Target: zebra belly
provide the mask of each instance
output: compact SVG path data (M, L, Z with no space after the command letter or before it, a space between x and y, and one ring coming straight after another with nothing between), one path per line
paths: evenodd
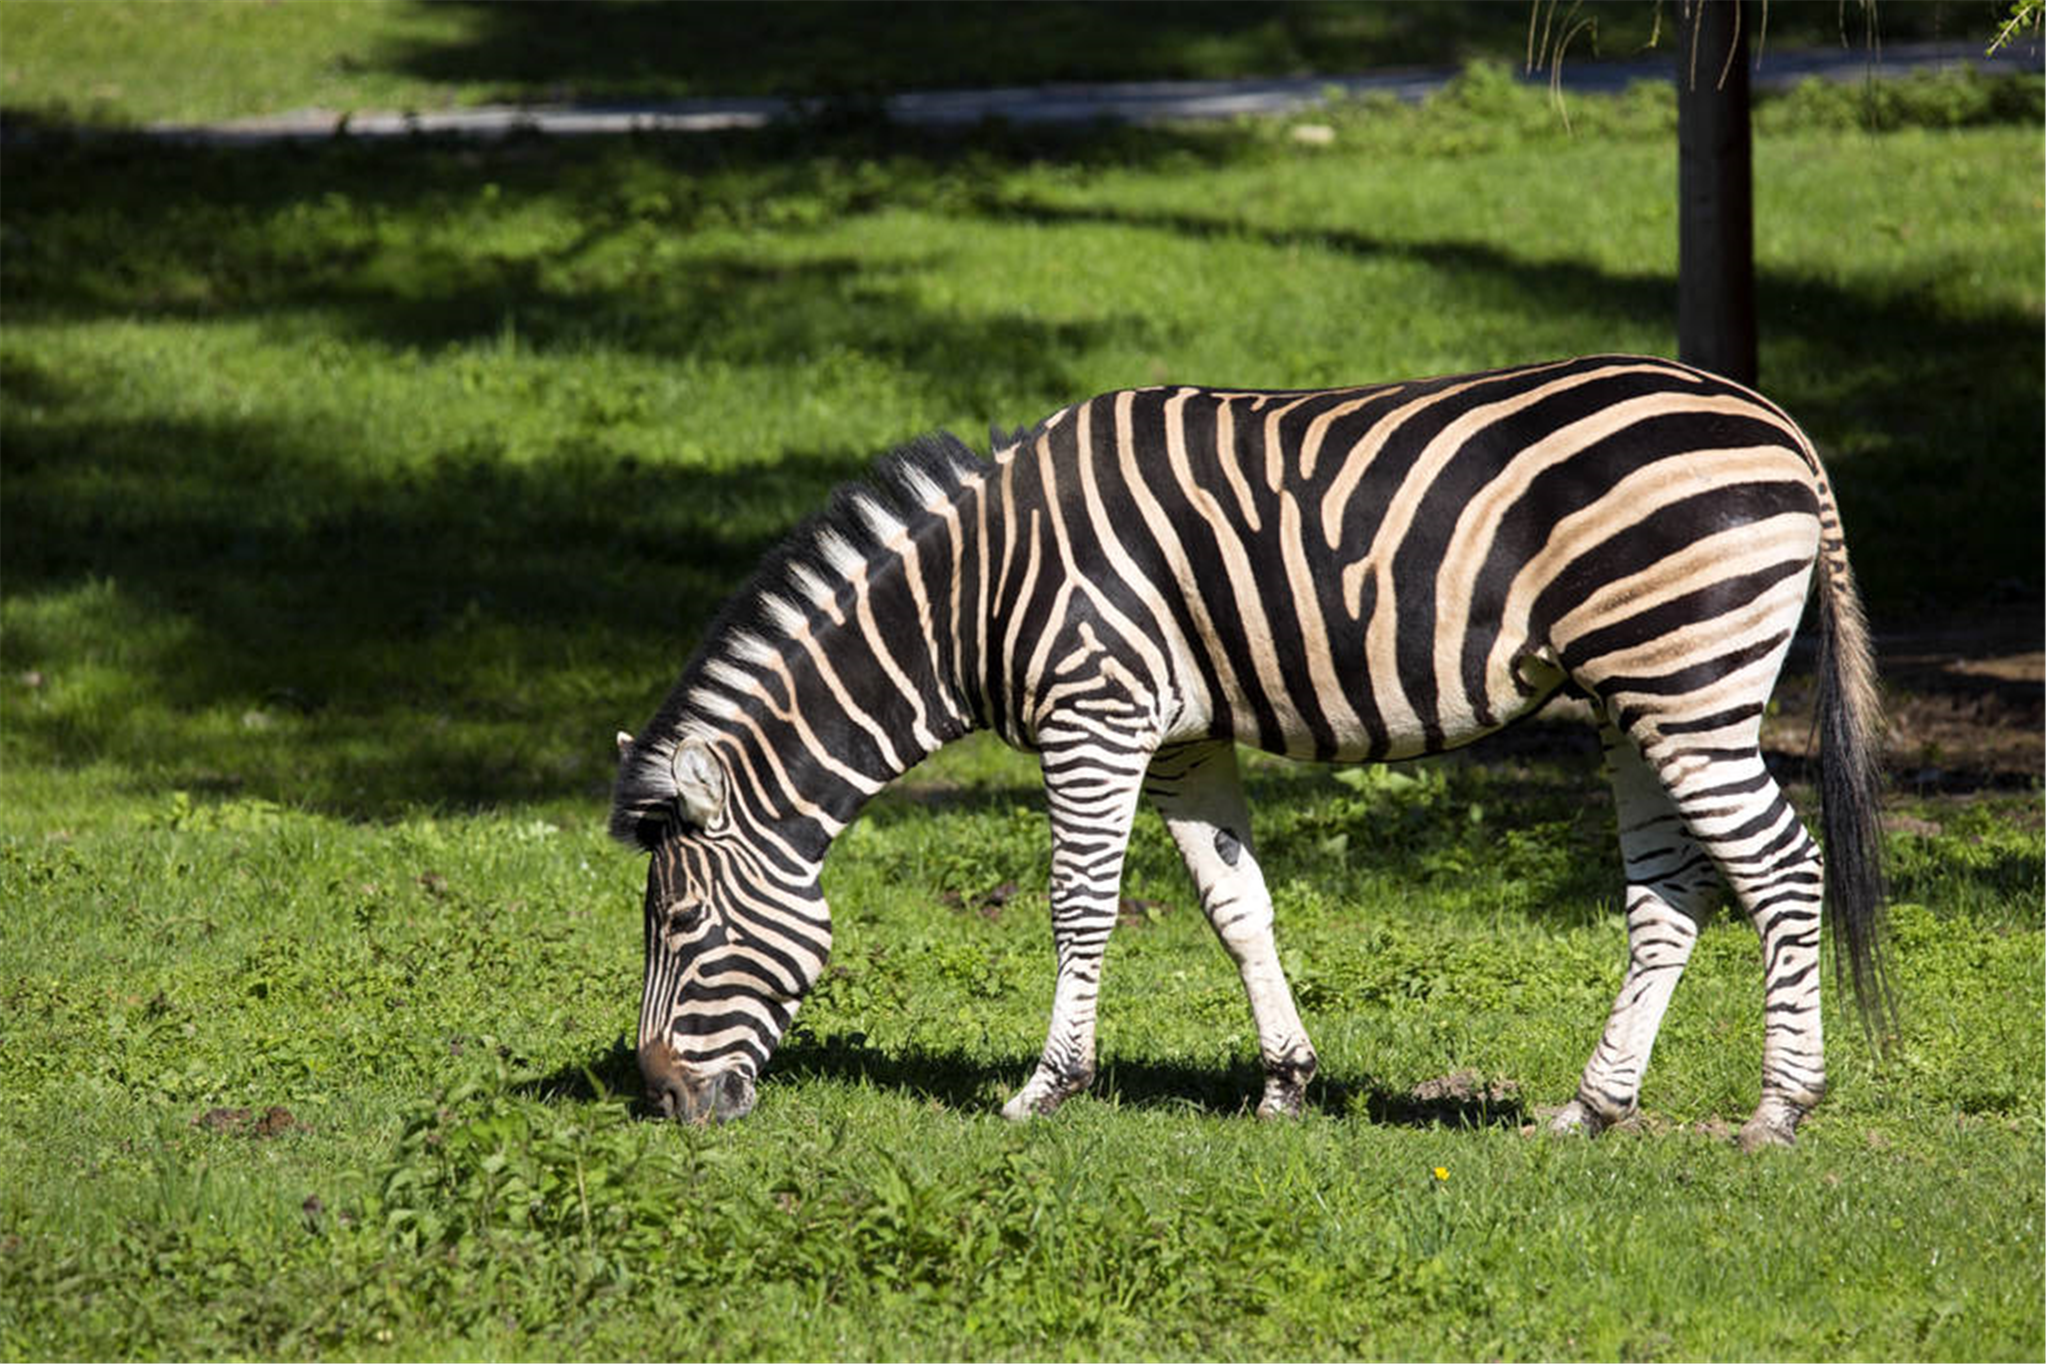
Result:
M1517 638L1509 646L1493 641L1477 680L1465 677L1462 658L1468 642L1460 636L1440 641L1425 667L1409 655L1403 667L1395 637L1378 637L1348 621L1349 630L1330 630L1318 649L1295 654L1291 667L1271 666L1230 679L1206 703L1180 708L1189 731L1174 738L1220 737L1298 760L1349 762L1400 760L1460 747L1495 732L1537 710L1566 682L1566 674L1549 653ZM1251 655L1270 660L1278 653L1268 639L1250 639Z

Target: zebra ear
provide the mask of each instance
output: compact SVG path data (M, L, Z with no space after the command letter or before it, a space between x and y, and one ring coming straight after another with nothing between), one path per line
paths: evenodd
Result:
M621 730L616 733L615 740L621 764L627 755L634 741L630 733Z
M692 740L681 745L674 757L673 768L683 809L692 822L703 828L711 828L722 812L726 796L725 776L709 746L700 741Z

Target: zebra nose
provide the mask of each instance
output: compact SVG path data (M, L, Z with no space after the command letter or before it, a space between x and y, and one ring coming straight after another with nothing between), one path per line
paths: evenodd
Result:
M752 1077L742 1069L729 1069L705 1075L682 1061L664 1040L640 1048L639 1059L645 1086L646 1102L664 1118L694 1124L729 1121L744 1116L755 1104L755 1091Z
M664 1040L640 1047L638 1057L648 1105L657 1110L662 1118L686 1121L700 1121L706 1117L703 1088L700 1082L694 1083L672 1048Z

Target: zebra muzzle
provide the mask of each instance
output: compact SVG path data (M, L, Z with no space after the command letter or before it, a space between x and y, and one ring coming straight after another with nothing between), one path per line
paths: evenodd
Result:
M742 1069L726 1068L707 1072L681 1061L665 1041L641 1048L639 1054L647 1105L663 1118L700 1125L728 1121L744 1116L755 1104L754 1079Z

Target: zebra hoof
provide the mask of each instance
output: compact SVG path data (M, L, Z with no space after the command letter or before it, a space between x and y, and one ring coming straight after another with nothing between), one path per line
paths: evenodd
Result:
M1284 1095L1267 1093L1256 1110L1256 1117L1263 1121L1285 1121L1299 1118L1304 1110L1304 1097L1297 1093Z
M1022 1122L1039 1117L1048 1117L1055 1113L1070 1094L1059 1089L1042 1085L1034 1079L1012 1097L1001 1109L1002 1116L1012 1122Z
M1772 1148L1789 1148L1795 1145L1796 1125L1802 1114L1793 1107L1765 1102L1739 1131L1738 1144L1743 1153L1751 1153Z
M1020 1092L1003 1105L1000 1111L1002 1116L1010 1122L1022 1123L1036 1117L1045 1115L1049 1110L1040 1107L1037 1102L1032 1100L1027 1092Z
M1303 1044L1295 1049L1281 1061L1266 1061L1263 1096L1256 1112L1259 1119L1268 1120L1298 1118L1305 1111L1305 1091L1318 1070L1318 1059L1310 1047Z
M1738 1138L1738 1145L1743 1152L1750 1153L1772 1148L1787 1148L1795 1146L1795 1133L1793 1127L1751 1120L1741 1128Z
M1573 1100L1551 1117L1546 1131L1554 1135L1575 1135L1589 1138L1597 1135L1605 1125L1595 1112L1579 1100Z

